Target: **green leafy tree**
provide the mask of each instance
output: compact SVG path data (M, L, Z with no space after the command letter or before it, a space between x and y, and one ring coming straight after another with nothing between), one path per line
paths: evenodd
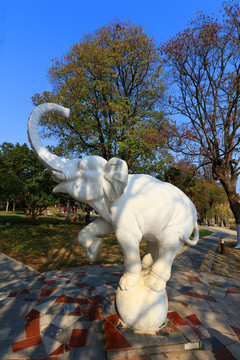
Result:
M142 28L133 24L116 20L94 32L83 37L79 43L74 44L70 51L59 59L55 59L52 66L48 72L48 78L53 88L52 92L44 92L33 97L33 104L37 105L44 102L54 102L71 108L71 116L67 121L56 114L49 114L43 121L45 136L54 138L58 143L56 150L57 154L81 156L81 154L96 154L108 159L115 156L122 158L127 162L130 170L136 172L145 171L149 172L159 170L170 157L165 148L166 139L169 129L169 125L161 109L161 102L165 90L162 82L161 61L155 41L147 36ZM160 127L164 131L160 133L156 130Z
M2 143L0 150L0 201L2 205L6 205L6 211L8 211L11 203L13 204L13 210L18 200L18 195L20 192L19 184L15 177L11 173L10 169L14 167L14 162L12 156L14 149L14 145L10 143Z
M15 146L10 143L3 143L0 147L0 199L17 203L31 221L35 221L43 210L57 202L57 197L52 192L54 184L52 180L49 172L45 170L43 166L38 160L33 151L28 148L26 144L22 145L16 144Z
M164 45L162 49L172 84L168 104L172 114L177 113L183 115L186 122L177 128L176 135L171 137L171 148L188 156L198 156L204 165L210 164L213 178L220 181L226 193L237 224L238 234L238 247L240 247L240 196L237 192L236 186L240 170L239 164L240 126L240 41L240 7L238 2L230 1L223 4L223 14L218 18L212 17L200 13L187 29L178 34Z

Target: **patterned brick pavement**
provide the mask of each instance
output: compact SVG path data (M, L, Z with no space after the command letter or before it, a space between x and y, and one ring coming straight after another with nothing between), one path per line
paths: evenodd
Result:
M155 335L138 333L124 327L119 319L115 309L115 296L118 283L123 271L122 265L100 266L92 266L61 271L53 271L42 274L29 270L25 276L17 276L17 281L7 284L5 275L4 282L0 287L0 360L26 359L59 360L77 360L88 359L92 360L115 359L149 360L162 359L217 359L232 360L240 359L240 281L192 270L183 265L180 270L180 260L176 258L178 265L173 270L172 276L167 285L167 291L169 299L168 317L165 325ZM188 249L178 257L186 258Z

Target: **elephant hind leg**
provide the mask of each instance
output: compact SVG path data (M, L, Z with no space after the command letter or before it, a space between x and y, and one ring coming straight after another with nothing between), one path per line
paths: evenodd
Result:
M117 229L116 232L117 239L121 247L123 253L124 259L124 264L125 272L121 278L119 283L121 290L125 290L127 291L133 288L139 284L141 280L141 270L142 268L139 247L142 235L140 231L133 233L127 230L121 229Z
M158 250L158 244L157 242L147 241L147 244L146 253L142 260L142 276L146 275L149 271L156 260L158 256L159 251Z
M145 276L144 281L149 288L154 291L162 291L166 288L166 283L169 279L171 275L171 270L173 261L178 252L180 251L184 244L179 240L179 235L177 231L172 229L173 230L168 230L163 234L162 234L161 238L158 242L158 252L156 256L156 259L153 264L149 273Z
M100 248L102 244L102 239L96 236L100 236L108 234L113 230L112 226L103 219L102 218L98 218L98 219L89 224L79 232L78 237L78 242L83 246L90 261L94 261Z

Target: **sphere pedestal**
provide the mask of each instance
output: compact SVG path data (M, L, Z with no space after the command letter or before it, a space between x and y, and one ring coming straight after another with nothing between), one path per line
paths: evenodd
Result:
M128 291L122 291L118 286L116 297L116 305L119 316L123 322L131 328L136 330L149 331L155 331L159 329L159 327L163 325L165 321L167 316L168 306L168 300L166 291L157 292L153 291L146 287L142 281L139 285L132 289Z

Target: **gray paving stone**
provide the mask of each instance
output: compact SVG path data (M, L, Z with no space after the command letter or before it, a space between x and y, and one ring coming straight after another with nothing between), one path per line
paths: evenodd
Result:
M172 332L172 334L170 331L169 336L169 341L170 343L174 343L181 344L186 343L186 338L183 334L179 333Z
M216 298L220 297L221 298L225 298L226 296L226 294L227 288L222 288L212 287L209 292L209 295L214 297Z
M45 328L42 332L43 335L49 337L53 339L58 340L62 337L64 330L52 324L51 324Z
M8 290L6 290L0 291L0 307L1 305L2 300L6 299L10 293L10 289Z
M236 342L232 344L225 347L230 351L230 353L237 359L235 360L240 360L240 342Z
M10 327L6 327L3 325L1 325L0 332L0 341L3 340L7 339L11 330L11 328Z
M147 357L147 359L152 360L166 360L166 358L165 354L158 354L154 355L151 355ZM144 360L144 356L143 359ZM138 359L140 360L140 358Z
M79 295L80 293L80 288L77 286L73 284L69 284L70 286L63 285L62 289L65 295L75 297Z
M194 354L190 351L187 351L183 352L173 352L165 353L164 355L165 359L172 360L195 360L197 359Z
M232 326L239 328L240 328L240 313L238 314L239 313L232 314L224 313L224 316L229 324Z
M47 358L47 354L45 348L43 344L41 344L39 345L15 352L14 355L13 359L36 359ZM13 354L11 354L12 355L13 357ZM4 357L3 359L5 360Z
M212 336L212 334L208 331L210 330L206 329L203 325L198 325L196 326L195 326L197 330L199 330L204 337L208 337L207 338Z
M19 341L25 339L25 335L24 326L23 324L21 325L16 325L13 327L12 327L10 332L9 333L7 340L11 340L9 341L14 342Z
M213 328L221 332L229 334L235 335L235 333L225 318L223 314L216 313L207 311L202 311L196 310L195 313L198 318L199 318L203 325L204 326L210 329Z
M4 317L8 320L13 320L13 321L26 316L27 314L32 308L31 304L25 303L21 301L17 301L15 298L15 300L1 309L1 317Z
M75 349L72 349L72 350L64 354L60 355L57 356L57 360L75 360Z
M108 287L104 292L104 297L110 299L116 296L116 291L110 284Z
M25 294L25 299L38 299L40 294L41 289L40 291L40 289L35 289L37 290L31 290L29 294Z
M231 301L232 302L240 308L240 294L235 294L229 293L226 295L226 299Z
M232 303L230 305L228 301L222 301L224 302L219 302L213 303L215 302L209 302L209 304L211 308L214 312L217 312L225 314L231 314L233 315L238 314L239 310L237 306ZM239 325L240 327L240 322Z
M235 287L240 288L239 280L235 279L228 278L228 281L229 287Z
M64 303L54 303L49 309L47 312L47 314L59 315L62 314L64 306ZM50 298L50 296L48 300L52 300Z
M77 297L78 298L85 298L89 297L89 290L88 292L89 287L90 286L83 288L81 288L79 293Z
M210 330L209 328L210 333L221 342L224 346L229 345L233 343L238 341L238 339L237 335L229 334L225 334L215 329L211 328Z
M86 347L101 347L104 343L104 339L103 322L100 320L96 320L98 321L92 321L89 326L88 331L87 338Z
M182 302L188 304L190 304L191 300L192 302L192 297L184 295L180 295L175 297L173 298L175 299L171 299L171 301L175 301Z
M223 347L223 344L218 339L213 336L209 338L202 338L201 341L201 348L204 350L208 350L217 349Z
M115 301L107 299L103 299L102 304L102 308L103 316L104 318L115 313L116 313Z
M206 300L199 298L192 298L191 302L189 304L189 308L192 310L193 314L196 310L203 311L203 310L206 311L211 312L212 310L209 304Z
M85 347L83 348L77 348L75 351L75 355L74 360L106 360L107 358L105 350L103 347Z
M6 359L12 355L12 351L10 343L8 343L5 341L2 342L0 339L0 359Z
M175 289L176 288L169 288L169 287L166 289L168 296L172 297L173 298L174 298L183 294L184 292L189 291L193 288L189 287L185 286L187 287L183 287L184 289L183 291ZM188 290L185 290L186 289Z
M117 328L121 333L134 348L151 347L155 348L156 347L166 345L179 344L184 344L188 341L185 337L184 335L179 332L170 332L168 333L160 330L157 334L146 334L135 332L134 332L130 329L121 327L121 323Z
M192 292L195 293L199 294L208 295L211 288L212 287L207 284L203 283L198 284L200 283L194 283L193 281L192 286Z
M201 341L200 340L196 333L188 326L177 326L177 327L181 333L183 333L187 339L191 342L197 341Z
M214 355L211 351L195 350L192 351L193 355L198 359L196 360L214 360L216 359Z

